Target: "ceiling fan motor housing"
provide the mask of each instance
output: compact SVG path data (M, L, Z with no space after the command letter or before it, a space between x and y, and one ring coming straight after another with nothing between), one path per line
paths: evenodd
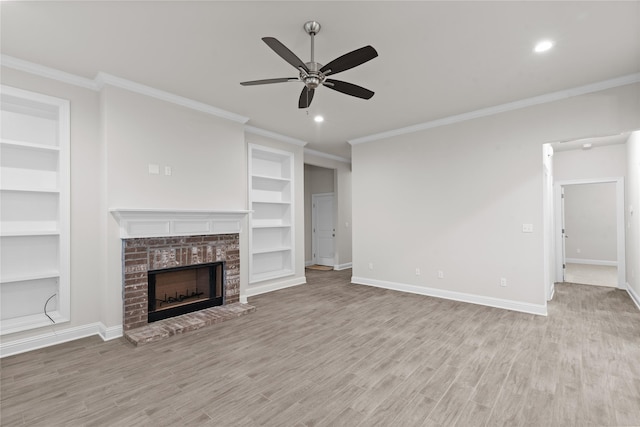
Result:
M304 65L306 65L310 72L301 71L300 78L308 89L315 89L323 83L325 79L325 75L319 71L322 67L322 64L315 62L308 62Z

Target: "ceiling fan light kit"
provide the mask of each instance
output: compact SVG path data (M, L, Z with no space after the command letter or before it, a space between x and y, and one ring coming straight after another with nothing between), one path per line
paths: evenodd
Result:
M273 37L263 37L262 40L281 57L299 71L299 77L267 79L243 82L239 83L244 86L300 81L305 85L301 93L298 104L298 108L309 108L316 89L321 85L348 95L364 99L369 99L373 96L374 92L360 86L346 82L327 78L327 76L353 68L366 62L378 56L376 50L370 46L366 46L343 55L324 65L315 61L314 52L314 36L319 33L321 26L317 21L307 21L303 27L311 39L311 60L305 63L283 44Z

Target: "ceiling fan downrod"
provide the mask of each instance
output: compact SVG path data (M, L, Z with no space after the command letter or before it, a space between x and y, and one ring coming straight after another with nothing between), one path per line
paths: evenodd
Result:
M309 71L301 70L300 78L308 89L314 89L324 83L325 75L318 70L323 66L315 62L314 41L315 35L321 30L321 25L316 21L309 21L304 24L303 28L311 38L311 58L309 63L306 63Z

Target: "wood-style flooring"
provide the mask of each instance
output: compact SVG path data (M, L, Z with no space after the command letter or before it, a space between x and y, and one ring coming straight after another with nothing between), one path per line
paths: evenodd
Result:
M1 426L164 426L578 426L640 426L640 313L624 291L604 287L558 284L546 317L350 284L351 270L333 272L307 271L308 284L250 298L256 312L240 318L135 348L124 339L105 342L93 337L1 359Z

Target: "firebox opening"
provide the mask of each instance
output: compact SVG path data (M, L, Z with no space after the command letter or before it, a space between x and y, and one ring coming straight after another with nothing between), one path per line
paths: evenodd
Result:
M148 271L148 322L152 322L223 304L224 296L224 262L217 262L213 263L202 264L158 270Z

